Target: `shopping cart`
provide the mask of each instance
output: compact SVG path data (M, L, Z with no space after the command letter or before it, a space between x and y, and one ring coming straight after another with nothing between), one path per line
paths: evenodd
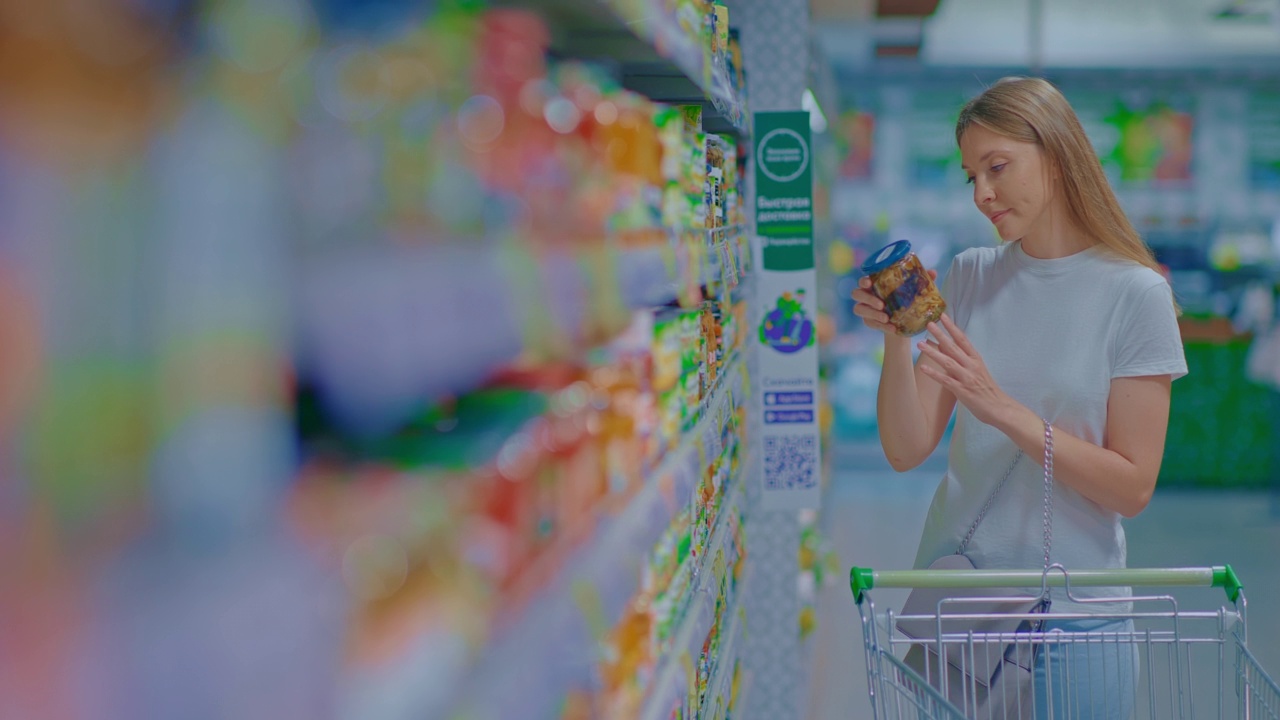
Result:
M1231 566L1168 569L1067 570L1057 564L1044 571L954 570L879 571L853 567L851 585L862 619L871 703L876 720L958 720L993 717L1034 717L1038 720L1058 720L1097 717L1100 699L1092 695L1096 678L1123 677L1117 663L1137 665L1118 702L1105 692L1107 720L1131 712L1134 718L1166 719L1235 717L1251 720L1280 720L1280 686L1263 671L1246 643L1246 599ZM1183 609L1172 595L1133 595L1131 608L1121 613L1052 613L1050 625L1037 624L1046 614L991 613L992 602L1027 601L1049 597L1050 588L1065 588L1052 594L1054 600L1070 599L1078 603L1115 602L1076 598L1072 588L1087 587L1155 587L1192 586L1224 588L1231 605L1208 611ZM1022 597L976 597L971 589L939 602L935 614L898 616L891 610L878 613L869 591L875 588L1033 588ZM1039 681L1026 683L1032 697L1005 704L997 711L983 707L983 690L973 676L990 668L994 662L1033 657ZM1132 620L1123 631L1069 632L1054 628L1058 620ZM900 621L933 623L927 636L917 640L902 634ZM999 618L1002 630L986 632L975 630ZM913 647L922 648L911 662L904 660Z

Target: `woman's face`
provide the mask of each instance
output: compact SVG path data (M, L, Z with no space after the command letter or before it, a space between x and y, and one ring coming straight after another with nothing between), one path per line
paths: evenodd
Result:
M973 188L975 205L995 226L1004 241L1020 240L1046 218L1053 197L1050 176L1041 148L1034 143L1019 141L997 133L977 124L971 124L960 139L963 167Z

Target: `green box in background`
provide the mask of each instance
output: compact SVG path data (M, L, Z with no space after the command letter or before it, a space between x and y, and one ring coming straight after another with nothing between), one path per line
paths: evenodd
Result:
M1159 487L1269 488L1280 472L1280 395L1270 388L1250 382L1244 372L1250 341L1238 339L1224 342L1187 342L1184 349L1190 374L1174 382L1169 427L1159 482Z

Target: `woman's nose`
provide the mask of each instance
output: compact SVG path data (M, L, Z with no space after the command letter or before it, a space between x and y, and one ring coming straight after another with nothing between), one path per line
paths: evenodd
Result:
M994 201L994 191L991 184L979 179L975 179L974 184L974 200L975 204L980 206Z

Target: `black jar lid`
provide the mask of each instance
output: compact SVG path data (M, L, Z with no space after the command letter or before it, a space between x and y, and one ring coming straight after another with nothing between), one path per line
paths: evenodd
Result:
M861 267L862 271L866 274L874 274L898 262L907 256L911 251L911 246L908 240L898 240L883 247L872 255Z

